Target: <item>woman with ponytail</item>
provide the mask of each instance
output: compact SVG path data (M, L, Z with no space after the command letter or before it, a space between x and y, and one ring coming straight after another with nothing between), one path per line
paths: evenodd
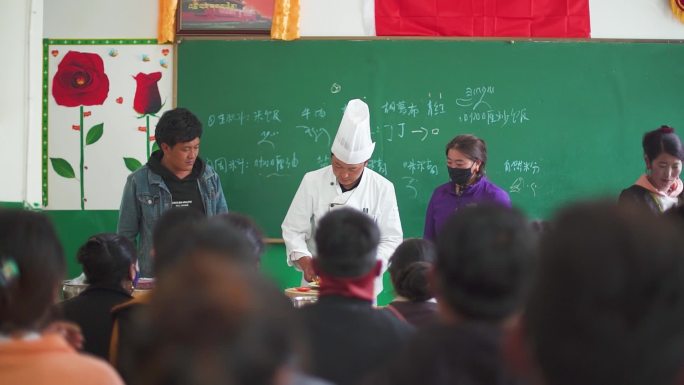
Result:
M128 238L112 233L103 233L92 236L80 248L77 253L77 260L82 266L89 287L79 295L61 303L60 307L66 319L79 325L84 336L84 351L104 359L108 359L113 322L111 312L113 307L132 299L132 293L138 277L137 262L137 255L135 246Z
M432 323L437 317L437 305L434 299L428 280L428 275L435 259L435 251L431 241L417 238L412 238L404 241L395 251L389 261L389 271L397 298L386 307L400 318L404 319L408 322L417 327Z
M462 208L488 202L510 207L511 203L509 195L502 189L490 181L485 175L485 168L487 161L487 147L485 141L473 135L457 135L446 146L446 152L447 169L450 181L439 186L434 190L428 205L425 218L424 239L434 240L447 219L454 213Z

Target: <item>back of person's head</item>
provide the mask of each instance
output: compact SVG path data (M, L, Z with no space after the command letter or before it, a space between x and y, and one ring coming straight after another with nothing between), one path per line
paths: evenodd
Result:
M360 277L370 272L377 263L377 249L380 237L380 232L377 226L369 216L357 210L345 207L331 211L322 217L318 224L315 238L318 254L316 260L317 269L324 273L337 277Z
M425 301L433 297L428 280L428 275L436 257L436 253L432 242L428 240L417 238L412 238L406 240L399 245L389 260L389 265L388 269L396 294L415 302Z
M66 265L61 245L53 227L47 217L42 214L27 211L4 209L0 209L0 332L7 333L17 330L34 330L40 327L57 297L61 281L64 277Z
M178 143L182 143L189 142L201 137L202 133L202 125L198 118L191 112L184 108L176 108L163 113L156 126L155 133L155 139L159 145L166 144L171 147Z
M532 357L536 362L546 383L557 385L601 385L610 384L633 385L673 385L684 359L684 244L680 225L630 207L618 207L606 202L578 204L559 212L552 228L542 240L539 267L523 319Z
M264 238L263 233L257 224L248 216L239 213L231 212L229 213L222 213L211 218L211 221L222 221L238 229L249 242L252 245L254 253L257 258L257 263L259 263L262 255L264 253L266 246L263 239Z
M137 262L137 256L135 246L128 238L112 233L102 233L91 237L81 246L77 252L77 260L82 266L88 284L98 286L112 286L119 287L122 283L130 278L130 267Z
M445 224L436 239L437 257L435 267L436 289L440 299L452 311L466 319L501 321L520 310L525 299L536 256L537 239L527 220L518 210L494 205L479 205L458 210Z
M195 228L206 221L206 216L197 210L185 207L186 208L173 208L164 212L154 226L152 239L153 243L154 263L154 268L155 276L159 275L166 267L173 264L192 247L194 240Z
M648 162L652 162L662 153L666 153L679 159L684 161L684 151L680 139L674 131L673 127L665 126L661 126L660 128L647 132L643 137L642 144L643 150Z
M245 269L230 259L198 251L193 257L184 259L168 270L165 279L159 282L149 308L148 329L143 330L131 355L130 364L136 366L130 371L136 375L131 384L158 385L190 384L211 385L236 384L248 385L275 384L280 371L299 357L299 329L295 321L291 304L276 288L267 282L253 270Z
M255 253L254 245L244 234L243 230L223 220L216 220L202 223L194 228L189 236L193 239L189 250L186 254L190 257L197 254L203 254L217 256L231 261L253 270L256 266L255 262L258 261L258 257Z

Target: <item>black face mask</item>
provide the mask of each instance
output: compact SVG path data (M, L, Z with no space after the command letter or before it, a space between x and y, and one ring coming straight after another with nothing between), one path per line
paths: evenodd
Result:
M457 168L447 167L450 178L454 183L458 185L465 186L468 182L472 176L472 172L470 168Z

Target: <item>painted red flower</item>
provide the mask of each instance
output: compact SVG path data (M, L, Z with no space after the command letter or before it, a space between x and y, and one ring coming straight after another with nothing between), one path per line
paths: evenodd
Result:
M52 94L57 104L62 106L73 107L83 105L87 106L103 104L108 95L109 87L109 80L104 71L103 59L98 54L69 51L64 57L58 66L57 72L53 79Z
M150 74L138 73L134 78L137 84L134 100L134 110L141 115L157 113L161 108L161 99L158 87L158 82L162 76L161 72L148 73Z

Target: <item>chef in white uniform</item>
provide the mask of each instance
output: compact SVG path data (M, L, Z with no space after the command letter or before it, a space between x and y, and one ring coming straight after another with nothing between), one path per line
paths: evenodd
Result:
M386 268L388 259L403 239L403 235L394 187L392 183L381 175L366 167L375 147L375 143L371 141L369 109L365 102L355 98L348 103L331 149L331 165L305 174L282 224L282 234L286 247L287 263L303 272L303 280L311 282L316 276L311 262L316 255L314 236L317 224L321 217L330 211L340 207L353 207L371 216L380 228L381 236L377 258L383 261L383 273ZM376 296L382 291L382 274L375 282Z

